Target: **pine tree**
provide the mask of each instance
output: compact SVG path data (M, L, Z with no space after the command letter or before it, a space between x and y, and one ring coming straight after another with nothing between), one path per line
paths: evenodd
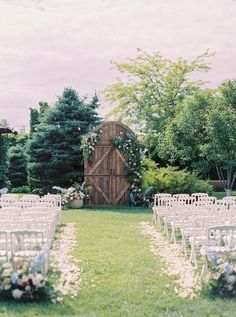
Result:
M18 144L10 148L8 153L9 165L8 177L12 187L17 187L25 185L27 185L27 161L25 152L25 148L22 144Z
M36 127L39 123L44 113L49 107L48 103L46 102L39 102L39 110L34 108L30 108L30 134L31 134L36 131L37 127Z
M28 143L28 151L29 159L28 163L29 183L32 191L36 193L43 194L51 191L54 185L66 187L76 181L82 180L83 176L83 159L81 145L82 136L87 133L101 121L96 111L98 104L98 99L96 93L91 102L87 102L86 98L80 98L75 90L71 88L66 88L53 107L49 107L43 114L35 132L31 134L31 137Z
M6 186L9 186L8 177L7 178L8 167L7 154L8 144L7 137L0 134L0 188L2 188Z

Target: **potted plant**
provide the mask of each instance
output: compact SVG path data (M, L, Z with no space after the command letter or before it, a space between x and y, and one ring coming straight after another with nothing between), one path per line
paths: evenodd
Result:
M62 195L62 205L67 207L76 208L82 208L84 203L89 197L89 190L85 182L81 184L75 183L70 187L67 189L62 189L59 187L54 186L53 188L61 191Z

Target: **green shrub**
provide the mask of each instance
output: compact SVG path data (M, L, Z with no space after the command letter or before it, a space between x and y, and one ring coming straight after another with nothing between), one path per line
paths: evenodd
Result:
M30 187L25 185L26 186L16 187L11 189L11 193L18 193L16 194L21 193L30 193Z
M206 192L210 195L213 191L212 186L208 182L198 179L197 175L189 172L185 170L180 170L176 167L170 167L162 168L164 167L159 168L155 162L148 158L144 159L143 184L143 190L153 185L153 193L164 192L173 194L186 193L191 194L195 192Z

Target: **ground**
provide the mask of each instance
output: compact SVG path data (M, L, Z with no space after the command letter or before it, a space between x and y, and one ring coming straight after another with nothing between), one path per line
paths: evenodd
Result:
M14 317L53 316L79 316L83 317L102 316L106 317L119 316L156 316L181 317L185 316L198 317L218 317L235 316L236 300L213 300L205 293L192 300L180 298L173 293L173 279L162 272L165 266L162 260L154 256L150 249L149 238L140 233L140 222L152 221L151 209L145 208L114 208L108 207L106 208L89 208L78 210L68 210L62 213L62 221L68 223L76 223L78 244L74 253L75 257L80 260L78 264L82 270L82 280L77 298L65 298L63 302L56 305L50 304L20 304L0 303L0 316Z

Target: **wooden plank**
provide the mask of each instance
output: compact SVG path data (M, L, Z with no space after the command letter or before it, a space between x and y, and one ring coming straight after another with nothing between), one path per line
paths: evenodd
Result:
M112 203L111 202L106 195L99 185L95 182L93 178L89 177L87 178L91 181L89 182L93 184L95 189L103 196L108 205Z
M105 158L110 152L112 150L112 146L111 145L108 149L103 155L100 159L98 159L94 166L91 167L90 172L89 174L93 174L93 173L102 162Z
M129 188L129 186L131 185L127 184L126 185L120 193L119 195L115 200L116 203L120 202L119 201L125 193Z
M115 153L116 151L116 153L125 164L126 162L126 160L120 151L116 148Z

